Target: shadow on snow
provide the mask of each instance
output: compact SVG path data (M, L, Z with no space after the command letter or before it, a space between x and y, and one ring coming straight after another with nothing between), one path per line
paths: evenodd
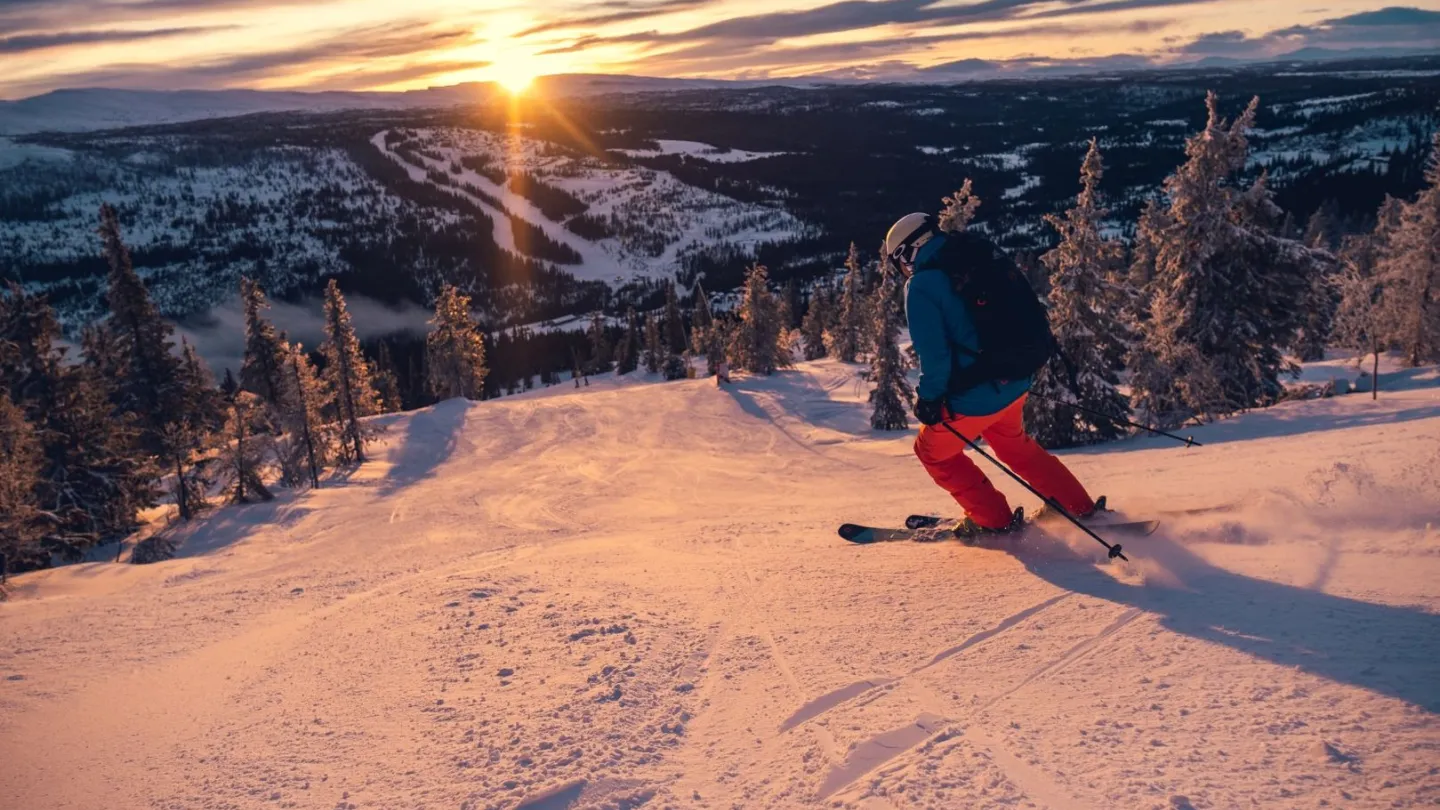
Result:
M454 398L413 413L408 421L399 449L392 456L392 467L380 485L382 494L388 495L434 475L439 466L451 457L464 429L471 402L462 398Z
M1419 609L1378 604L1244 576L1213 566L1172 540L1157 536L1136 543L1133 550L1139 565L1155 565L1177 581L1175 585L1130 585L1116 580L1092 564L1093 558L1075 551L1058 538L1037 533L1012 553L1028 570L1059 588L1136 608L1158 616L1167 629L1337 682L1350 684L1411 703L1433 713L1440 713L1440 616Z

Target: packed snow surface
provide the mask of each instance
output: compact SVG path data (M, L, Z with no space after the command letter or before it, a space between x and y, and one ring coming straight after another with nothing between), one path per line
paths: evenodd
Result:
M0 808L808 808L1036 808L1433 807L1440 797L1440 390L1434 369L1386 372L1378 403L1365 395L1296 402L1190 430L1203 447L1136 439L1065 456L1093 493L1105 493L1129 515L1162 518L1157 535L1123 540L1133 563L1106 564L1096 543L1048 525L1001 549L947 543L851 547L833 533L841 520L896 525L908 512L955 512L909 453L913 433L871 433L858 368L822 361L720 390L709 380L662 383L601 379L478 404L456 401L378 420L386 429L369 462L312 492L218 512L182 530L182 558L146 567L96 562L16 577L0 626ZM1038 504L995 475L1017 504ZM1316 375L1350 373L1336 363Z

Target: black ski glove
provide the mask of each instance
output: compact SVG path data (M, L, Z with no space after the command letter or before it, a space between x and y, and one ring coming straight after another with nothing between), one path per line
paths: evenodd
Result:
M932 426L943 421L945 414L945 405L943 399L928 400L924 399L917 399L914 408L914 413L917 419L926 426Z

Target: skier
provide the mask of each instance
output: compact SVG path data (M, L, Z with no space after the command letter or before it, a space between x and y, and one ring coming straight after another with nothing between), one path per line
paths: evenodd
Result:
M1014 268L985 239L965 233L943 233L930 215L917 213L904 216L889 230L884 243L888 259L907 276L906 313L913 344L921 365L914 413L922 425L915 443L915 453L937 484L951 494L968 515L955 531L962 536L1015 531L1023 524L1023 509L1012 511L1006 499L964 453L965 443L956 433L973 441L983 437L997 457L1043 495L1057 502L1075 517L1088 517L1096 512L1096 503L1068 469L1023 431L1023 408L1031 383L1030 373L1004 374L1004 368L1037 369L1054 349L1042 309L1027 285L1016 275L1014 286L1002 281ZM1016 332L1027 324L1026 315L1036 311L1027 325L1044 336ZM985 334L994 342L1010 342L1011 346L986 345ZM982 318L975 314L976 307L986 307Z

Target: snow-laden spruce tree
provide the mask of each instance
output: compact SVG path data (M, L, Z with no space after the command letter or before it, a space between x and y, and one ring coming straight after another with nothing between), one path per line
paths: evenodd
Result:
M188 393L193 411L193 419L208 432L218 431L223 424L225 416L223 395L216 385L213 375L198 353L195 346L182 336L180 372L181 388Z
M866 332L870 323L867 315L868 303L864 288L864 267L856 246L852 241L845 263L846 270L834 321L825 336L826 348L829 354L844 362L855 362L864 345Z
M639 367L641 348L641 337L639 331L639 318L635 309L632 307L627 310L625 329L615 348L616 375L624 375L634 371Z
M737 367L753 373L769 375L779 368L789 367L792 363L781 343L782 329L779 300L769 288L768 269L757 263L747 273L738 314L741 321L731 337L730 358Z
M1323 360L1326 344L1333 328L1333 320L1339 300L1340 269L1338 261L1322 266L1323 272L1316 273L1308 281L1301 304L1302 320L1292 351L1302 363ZM1338 240L1339 223L1336 203L1332 198L1310 215L1300 241L1311 249L1333 252Z
M950 196L942 198L943 207L940 213L937 225L940 230L947 233L959 233L965 230L973 219L982 200L973 193L972 180L967 178L959 189Z
M82 551L96 544L128 533L135 527L137 511L156 505L160 471L155 468L153 456L139 447L134 415L119 413L112 402L112 379L89 361L101 347L112 348L98 328L86 330L84 341L87 363L71 364L59 342L62 333L54 312L42 296L29 294L16 283L0 289L0 387L23 412L40 443L43 462L36 466L38 506L53 518L41 539L39 552L30 559L11 559L12 571L49 566L52 553L63 559L78 559ZM120 368L119 359L106 360L106 369Z
M587 333L590 353L586 369L591 374L599 374L611 370L611 357L613 350L608 340L603 312L598 310L593 313Z
M1390 339L1392 328L1386 317L1381 280L1377 272L1383 247L1388 238L1387 221L1392 228L1398 219L1398 201L1388 197L1381 211L1380 220L1374 233L1353 235L1345 238L1340 251L1341 268L1338 281L1339 300L1329 341L1337 347L1355 350L1355 360L1358 365L1369 355L1372 359L1371 398L1378 398L1378 382L1379 358Z
M1081 191L1074 206L1063 215L1046 215L1045 220L1061 235L1059 244L1039 259L1049 273L1049 319L1056 338L1058 352L1036 376L1025 410L1026 427L1042 446L1052 448L1069 447L1119 438L1124 432L1112 421L1092 415L1071 405L1125 419L1129 414L1129 403L1118 390L1117 363L1126 354L1132 337L1126 324L1131 294L1124 276L1124 248L1118 241L1105 238L1099 229L1108 212L1101 203L1097 186L1104 172L1097 142L1093 138L1081 167Z
M294 407L282 416L287 435L280 452L282 473L288 485L297 486L307 479L312 487L319 487L319 474L336 452L333 427L325 421L325 415L331 408L331 398L324 383L317 374L300 344L292 344L289 349L286 365L286 384L290 390L286 397Z
M690 340L690 349L694 355L707 357L706 376L713 376L726 348L726 339L720 334L723 330L717 327L716 321L711 310L709 298L698 280L693 292Z
M324 307L326 340L321 349L326 359L324 377L333 397L335 419L338 431L337 460L343 463L356 463L365 461L364 446L371 433L360 420L379 412L379 403L371 381L370 366L363 354L342 294L335 279L331 279L327 287Z
M824 339L825 329L831 322L832 317L831 312L832 303L828 285L818 283L811 290L809 303L800 328L804 346L803 353L804 360L815 360L826 356L827 352Z
M643 361L646 372L652 374L658 374L663 364L665 355L665 349L662 343L660 326L654 312L646 314L644 333L645 342L643 354Z
M256 395L276 414L290 410L294 405L284 400L288 388L284 383L284 371L289 352L288 344L277 329L262 313L270 307L259 284L245 277L241 277L241 299L244 316L245 346L239 381L242 388Z
M140 449L157 456L174 475L174 494L181 519L189 520L199 507L193 501L191 463L210 433L203 414L196 411L204 397L188 384L172 342L173 327L162 319L145 286L133 267L130 252L122 240L115 208L105 203L101 208L100 232L104 255L109 266L108 287L109 317L103 326L106 357L119 364L101 371L113 382L113 400L120 414L130 414L139 429Z
M381 340L378 346L375 360L373 364L374 378L373 382L376 390L381 413L393 413L401 410L403 405L398 376L388 341Z
M713 316L708 295L699 281L697 279L692 295L693 300L692 311L692 330L701 330L708 329L713 321Z
M682 355L686 351L687 345L686 331L679 305L677 293L674 281L669 280L666 287L666 301L664 311L664 320L667 348L669 353L675 355Z
M458 397L474 400L481 400L488 371L483 337L471 314L469 298L452 285L446 284L436 299L434 313L430 322L432 328L426 340L426 352L429 389L440 400Z
M1132 406L1158 423L1175 425L1191 417L1208 418L1272 402L1281 392L1280 376L1295 370L1283 353L1293 342L1301 320L1301 303L1307 282L1334 257L1275 234L1283 218L1262 176L1248 188L1237 187L1237 176L1245 166L1248 145L1246 133L1254 123L1258 98L1232 123L1219 114L1217 97L1207 95L1209 118L1205 129L1186 141L1187 160L1164 183L1165 209L1150 212L1136 237L1145 254L1153 254L1152 298L1131 358Z
M39 544L50 521L41 509L38 494L43 458L42 447L36 427L28 421L22 408L14 403L6 390L0 388L0 555L6 562L6 570L12 566L20 570L28 570L45 555ZM10 571L0 569L0 582Z
M1406 364L1413 367L1427 362L1440 361L1440 132L1436 132L1425 174L1427 184L1413 200L1400 204L1397 224L1382 251L1378 268L1384 290L1385 315L1392 325L1394 341Z
M265 433L270 423L266 403L257 395L245 390L239 390L230 399L224 434L226 440L220 444L220 467L230 482L230 502L238 504L272 500L273 496L263 482L264 460L272 454L273 438Z
M906 376L909 367L899 347L899 334L904 323L904 286L897 271L887 268L876 291L871 328L872 342L875 347L871 363L871 378L876 385L868 397L872 405L871 426L878 430L905 430L908 426L908 412L913 393Z

